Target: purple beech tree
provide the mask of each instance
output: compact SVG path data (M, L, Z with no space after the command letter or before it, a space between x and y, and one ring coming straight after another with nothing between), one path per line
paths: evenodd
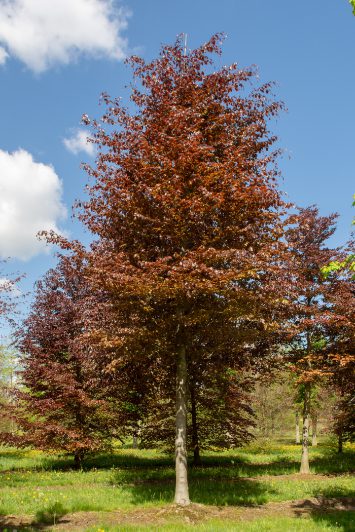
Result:
M74 455L76 467L81 467L82 460L88 453L108 448L114 432L114 427L112 411L102 392L95 353L82 347L81 336L87 332L89 322L86 316L94 314L98 295L88 291L88 286L85 280L85 267L81 254L63 255L59 258L58 265L47 273L43 279L37 283L34 302L28 316L17 334L17 344L21 354L20 388L16 392L16 405L13 416L20 430L14 437L14 442L20 445L31 445L44 450L66 451Z
M98 326L92 337L113 356L107 367L118 380L129 360L152 360L157 382L160 373L169 368L170 387L175 389L175 408L176 504L185 505L190 503L187 476L187 429L190 371L193 361L200 368L211 352L211 367L233 368L242 351L262 335L269 340L278 328L277 314L281 305L282 279L280 275L282 226L280 216L284 206L277 187L276 153L271 150L275 137L268 132L268 120L279 112L281 105L271 98L271 84L253 87L254 70L240 70L236 64L216 69L210 56L221 53L219 35L215 35L205 44L185 54L181 37L171 46L164 46L158 58L149 63L134 56L128 62L133 68L134 83L131 94L134 110L130 111L117 99L103 96L107 109L100 121L83 118L92 128L92 137L99 150L95 166L85 166L92 180L89 190L89 200L82 206L81 219L98 239L91 261L91 283L104 289L117 313L114 327ZM208 348L193 350L195 341Z

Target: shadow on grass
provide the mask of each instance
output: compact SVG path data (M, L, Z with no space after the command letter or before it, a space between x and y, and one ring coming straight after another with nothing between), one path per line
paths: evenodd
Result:
M231 454L225 455L218 453L214 456L210 454L202 456L202 467L195 467L190 462L191 473L210 469L233 470L233 476L251 477L268 474L273 475L293 474L299 472L300 458L280 457L280 451L268 453L275 455L275 459L268 462L259 463L253 462L245 456L241 456L237 450L235 455ZM85 460L84 470L89 470L93 468L104 469L112 468L134 470L144 470L170 468L174 467L173 458L169 456L161 457L145 457L138 454L126 453L122 450L119 454L108 454L89 457ZM339 454L327 448L320 450L318 447L316 456L310 458L311 469L318 474L354 472L355 468L354 452L349 451ZM68 469L72 468L72 462L67 458L64 463L60 460L49 464L50 468ZM249 454L255 454L251 450Z
M354 532L355 528L355 511L347 511L343 510L344 511L316 512L311 515L312 519L318 524L324 527L330 525L336 529L337 528L343 532Z
M322 489L320 493L317 497L317 502L306 500L300 504L295 504L293 508L300 517L306 511L311 518L319 525L328 526L330 525L344 532L354 532L355 528L355 491L340 487L334 487Z
M61 518L69 512L61 503L57 501L40 510L36 514L36 523L41 524L43 523L56 525Z
M272 460L264 462L263 448L238 449L233 453L224 454L220 453L202 455L203 464L201 468L191 468L191 472L210 469L224 470L233 470L233 476L251 477L268 474L273 475L279 475L296 473L299 469L300 457L296 456L285 455L277 448L266 449L266 453ZM135 470L173 468L173 459L169 456L144 456L144 451L131 452L122 448L119 453L110 453L87 457L83 466L83 470L98 469L109 469L113 468ZM26 451L12 448L0 453L0 461L4 460L4 471L14 471L23 469L40 470L58 470L67 471L75 468L72 456L56 456L40 455L33 457L26 455ZM316 473L342 473L355 471L354 451L346 450L340 455L328 447L318 447L313 456L311 451L310 464L312 470ZM260 454L260 463L254 462L247 456L256 456ZM10 467L5 466L7 461ZM214 471L214 475L218 472Z
M227 505L236 506L252 506L266 503L271 493L277 493L272 487L253 479L237 478L230 481L230 479L206 478L202 476L190 475L189 482L189 488L191 499L196 503L221 506ZM113 483L124 487L125 491L129 490L132 502L137 505L147 503L171 503L174 497L175 475L173 470L165 471L163 477L158 475L159 471L152 471L143 475L123 470L114 472Z
M254 480L240 478L233 482L218 481L210 479L206 480L205 479L199 480L193 478L190 482L190 490L191 498L194 502L208 505L225 506L223 505L234 506L252 506L264 504L269 500L270 494L277 493L272 487Z
M3 467L0 466L0 473L9 471L34 470L58 470L65 471L75 469L73 456L67 455L56 455L52 456L48 455L39 455L33 458L32 456L26 456L26 451L22 449L10 449L0 453L0 462L4 459ZM87 456L83 464L83 470L100 469L123 468L135 469L135 468L168 467L174 465L171 456L146 457L139 455L140 451L133 454L120 449L120 453L110 453ZM10 462L8 468L6 462Z
M38 523L33 526L29 524L25 524L21 523L18 519L14 519L10 516L8 517L0 515L0 532L31 532L34 530L43 530L48 529L48 525L43 523L43 524Z
M275 456L275 459L263 462L254 462L246 456L241 456L241 453L236 452L235 457L234 454L210 456L203 456L203 462L202 469L211 468L233 468L237 475L240 470L240 476L248 476L252 477L265 474L276 475L299 473L301 453L301 447L298 455L293 458L289 456L283 457L279 450L275 450L267 451L267 455ZM318 474L346 473L355 471L355 456L353 451L344 451L341 455L329 448L317 448L317 454L310 456L310 464L311 470ZM247 453L254 456L260 453L262 458L261 452L251 450Z
M28 451L21 449L17 450L12 448L2 452L0 452L0 473L5 473L9 471L35 470L66 470L73 469L74 463L73 458L69 456L60 456L38 455L34 457L27 455Z
M24 522L27 520L11 515L0 515L0 531L5 532L21 531L48 530L48 526L54 526L60 524L63 520L64 516L70 512L59 502L55 502L43 508L36 513L35 519L30 522Z
M257 476L250 478L239 476L239 472L235 466L229 470L219 464L219 468L206 467L191 469L189 476L189 482L191 499L197 503L221 506L225 505L240 506L260 505L270 500L270 495L278 493L277 488L272 487L270 483L262 482L262 474L258 468L259 481ZM149 502L169 502L173 499L175 474L173 468L162 470L150 468L150 470L136 469L137 470L121 469L114 472L112 481L113 485L119 485L130 491L134 503L139 504ZM317 486L317 494L325 498L334 498L355 497L355 492L347 487L340 486L328 488L324 491ZM276 464L276 468L281 467L280 463ZM243 464L243 471L245 474L245 465Z

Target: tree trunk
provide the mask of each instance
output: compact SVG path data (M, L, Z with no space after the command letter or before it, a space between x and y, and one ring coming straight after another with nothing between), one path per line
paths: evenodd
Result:
M338 453L342 453L343 451L343 436L341 430L338 435Z
M296 428L295 442L296 444L300 444L301 443L300 438L300 434L299 417L299 413L300 412L296 411L296 421L295 430Z
M82 465L84 454L82 450L79 450L74 453L74 461L75 469L82 469Z
M187 374L186 351L185 346L180 346L178 351L177 362L176 397L176 430L175 453L176 476L175 503L179 505L185 506L190 504L187 473L187 452L186 447L187 425Z
M317 446L317 415L315 414L312 418L312 446Z
M303 414L303 423L302 446L301 465L300 469L300 473L310 473L309 466L309 448L308 450L309 442L309 430L310 408L310 384L306 382L305 387L304 403Z
M138 448L139 430L139 422L135 422L132 428L132 447L133 449L137 449Z
M195 391L194 384L190 385L191 404L191 408L192 430L192 441L194 457L193 458L193 466L199 466L202 464L200 454L198 435L198 430L197 417L196 406Z
M10 372L10 388L11 392L10 398L11 396L9 403L10 401L10 405L13 401L13 397L12 393L14 388L13 385L13 370L11 367ZM11 416L10 423L10 432L12 436L15 434L15 422L13 418Z

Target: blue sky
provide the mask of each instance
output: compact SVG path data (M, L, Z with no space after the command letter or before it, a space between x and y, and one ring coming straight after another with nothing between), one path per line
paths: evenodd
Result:
M352 196L355 191L355 103L355 19L347 0L301 0L294 2L279 0L169 0L50 0L0 0L0 255L13 257L5 269L26 273L21 290L31 290L34 282L54 263L52 251L45 252L33 236L38 224L60 229L75 238L88 238L81 227L71 219L71 206L76 198L80 197L87 178L80 168L81 161L93 161L92 155L82 150L82 138L78 137L82 113L99 117L102 110L98 105L100 93L104 90L114 96L126 96L131 71L123 64L122 57L133 52L149 59L156 56L162 43L171 43L179 33L187 32L189 48L195 47L219 30L227 33L221 65L237 61L241 67L256 64L259 68L261 81L277 81L276 94L289 108L272 127L285 151L281 164L283 179L281 186L291 200L303 206L316 203L323 215L335 211L341 214L338 228L333 244L345 243L350 233L353 211L351 207Z

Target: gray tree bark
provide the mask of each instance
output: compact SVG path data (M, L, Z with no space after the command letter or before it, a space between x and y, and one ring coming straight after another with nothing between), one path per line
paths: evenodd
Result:
M175 452L176 485L175 490L175 503L182 506L190 505L187 469L187 381L186 349L183 345L178 348L177 363L176 396L176 429Z
M312 446L317 446L317 416L315 413L312 418Z
M305 387L304 403L303 414L303 423L302 446L301 465L300 469L300 473L310 473L309 464L309 432L310 410L310 384L306 382Z
M296 444L300 444L301 443L300 438L300 434L299 417L299 413L297 409L296 414L296 423L295 427L296 431L295 436L295 442Z
M343 451L343 442L342 433L341 431L338 435L338 453L342 453Z

